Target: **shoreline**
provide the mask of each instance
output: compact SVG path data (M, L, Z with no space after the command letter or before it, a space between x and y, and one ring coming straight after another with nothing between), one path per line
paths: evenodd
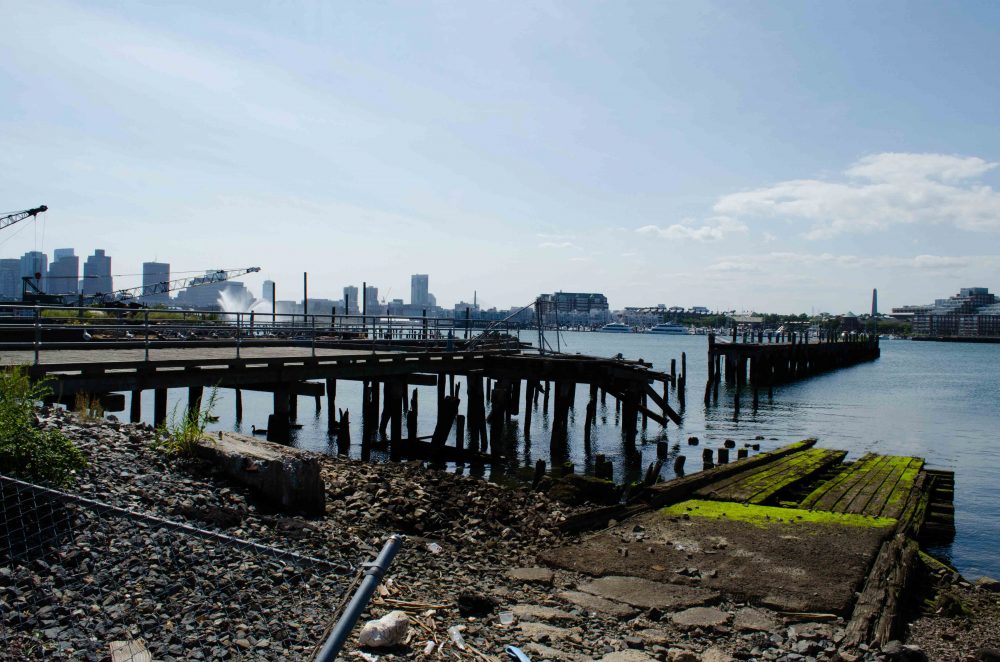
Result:
M86 421L60 410L41 410L41 425L59 427L86 452L90 464L69 491L100 501L195 526L208 531L356 567L373 556L388 535L399 530L409 537L360 624L400 606L411 616L412 643L390 651L368 651L387 659L437 659L457 654L460 659L483 659L450 643L446 629L463 624L465 641L489 659L500 659L504 644L520 645L532 659L682 660L771 659L921 659L873 651L840 651L844 620L784 615L744 603L725 600L679 619L677 612L604 600L584 590L593 578L566 570L540 568L539 554L582 538L560 532L559 524L584 509L566 506L525 488L495 485L484 480L427 469L419 463L375 464L317 454L326 488L326 515L312 518L278 513L201 461L172 459L151 448L154 435L148 428L109 421ZM982 646L1000 646L1000 620L997 596L977 590L946 568L940 578L977 609L971 630L955 619L923 616L913 638L932 659L962 659ZM241 613L244 636L226 640L250 659L276 659L278 641L261 633L276 627L254 621L258 608L246 606ZM35 617L37 630L57 635L45 642L57 647L61 631L72 631L77 605L74 601ZM184 645L155 640L166 632L157 618L142 631L156 659L186 659ZM307 640L317 643L331 606L307 601L299 606ZM287 594L278 587L272 595L258 573L244 599L281 611ZM312 590L334 592L350 583L350 575L304 574L299 581ZM224 648L225 627L207 625L200 639L217 642L206 652ZM130 585L108 568L109 592L116 595ZM308 646L292 643L281 655L303 656ZM23 569L0 576L0 592L6 589ZM482 614L458 610L464 593L466 606L478 601ZM199 560L194 558L184 581L197 581ZM28 569L44 587L47 571L36 565ZM129 568L145 559L124 553L120 563ZM498 613L511 611L515 623L501 626ZM422 654L425 640L440 642L429 657ZM88 575L70 572L62 581L66 586ZM358 650L354 636L344 652ZM240 577L225 575L227 583L239 584Z

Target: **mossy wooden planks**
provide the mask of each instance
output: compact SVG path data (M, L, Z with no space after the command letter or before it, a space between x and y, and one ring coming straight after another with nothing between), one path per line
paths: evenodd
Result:
M786 456L777 461L762 468L745 471L725 480L713 483L697 491L695 495L701 498L757 504L762 504L781 491L808 478L830 466L843 460L846 455L846 451L813 448Z
M923 465L923 459L901 456L883 456L868 454L843 469L840 474L820 485L800 503L800 507L826 511L892 517L898 517Z

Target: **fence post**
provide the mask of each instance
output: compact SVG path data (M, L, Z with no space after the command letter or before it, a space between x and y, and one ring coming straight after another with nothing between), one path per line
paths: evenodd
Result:
M311 317L312 323L312 334L311 349L312 357L316 357L316 318L315 314Z
M241 333L242 319L242 313L236 313L237 317L236 340L236 358L240 358Z
M144 361L149 363L149 313L148 309L144 311Z
M34 365L39 365L39 356L41 340L40 313L40 308L36 304L34 311L34 358Z

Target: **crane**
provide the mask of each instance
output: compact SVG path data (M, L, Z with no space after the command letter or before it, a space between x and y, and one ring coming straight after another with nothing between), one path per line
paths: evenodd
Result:
M23 291L22 298L25 303L52 303L66 305L119 305L132 303L141 296L166 293L176 290L222 282L260 271L261 267L247 267L247 268L224 270L212 270L201 276L190 277L161 282L151 285L146 285L86 296L61 295L52 295L41 292L29 277L23 277Z
M20 221L30 217L34 217L41 213L46 212L48 209L46 205L41 205L35 208L10 214L6 216L0 217L0 230L4 229Z

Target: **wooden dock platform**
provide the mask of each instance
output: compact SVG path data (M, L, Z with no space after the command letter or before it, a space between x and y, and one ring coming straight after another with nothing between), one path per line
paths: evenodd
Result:
M949 495L954 486L952 472L928 470L922 458L868 455L844 465L845 451L817 448L808 440L653 486L645 495L646 510L633 503L616 524L565 547L551 549L542 556L547 563L587 574L662 583L675 593L690 588L692 600L707 590L725 599L754 603L780 611L830 613L848 617L847 638L852 644L885 642L898 635L900 608L919 545L940 542L939 533L948 529ZM782 499L791 493L806 495L791 503ZM928 525L936 511L935 527Z

